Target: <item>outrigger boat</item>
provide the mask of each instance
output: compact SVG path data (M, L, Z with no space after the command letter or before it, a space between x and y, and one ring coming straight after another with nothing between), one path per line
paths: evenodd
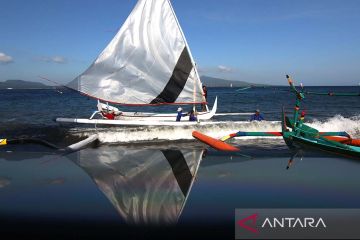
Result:
M284 114L284 108L282 112L282 132L245 132L241 131L227 135L220 139L215 139L196 131L193 132L193 137L201 141L218 150L225 151L239 151L240 149L225 142L227 140L236 137L252 136L267 137L282 136L285 142L289 148L310 147L345 156L360 158L360 139L353 139L347 132L320 132L316 129L304 124L305 113L303 112L299 114L301 102L305 97L305 94L336 96L360 96L360 93L326 93L306 92L302 89L301 91L297 90L291 78L287 74L287 78L292 92L296 93L296 102L293 116L293 120Z
M152 125L156 122L161 122L155 125L167 125L160 123L163 121L176 122L176 109L181 105L191 105L195 110L195 105L206 104L206 111L197 113L197 120L209 120L215 115L217 108L217 97L210 112L207 106L207 100L205 99L201 81L188 44L169 0L139 0L134 8L118 32L109 44L85 72L80 75L66 86L85 95L98 100L97 109L89 118L57 118L56 122L117 125ZM175 105L174 113L136 112L127 112L109 104L140 107L168 105ZM181 122L174 125L183 125Z

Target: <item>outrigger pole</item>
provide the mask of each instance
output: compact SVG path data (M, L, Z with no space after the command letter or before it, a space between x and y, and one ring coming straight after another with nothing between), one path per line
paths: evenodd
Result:
M0 139L0 145L5 145L24 144L28 144L26 143L34 144L38 144L43 145L51 149L55 150L55 152L63 154L67 154L78 151L86 147L91 144L95 143L98 139L98 134L94 134L89 136L85 139L73 144L68 146L64 148L62 148L51 143L45 140L36 138L26 138L6 139Z

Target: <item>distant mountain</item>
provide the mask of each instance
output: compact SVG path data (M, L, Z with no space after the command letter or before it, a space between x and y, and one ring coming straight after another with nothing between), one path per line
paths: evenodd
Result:
M21 80L8 80L4 82L0 82L0 89L5 89L9 88L18 89L45 89L54 88L51 86L49 86L42 83L36 82L27 81Z
M229 86L236 87L242 87L255 86L259 86L263 87L264 86L269 86L265 84L256 84L243 81L229 80L228 80L217 78L206 76L201 76L201 79L202 83L208 87L231 87Z
M256 84L243 81L229 80L228 80L217 78L206 76L201 76L201 79L202 83L208 87L238 87L259 86L267 86L269 85L261 84ZM39 82L35 82L20 80L8 80L4 82L0 82L0 89L5 89L9 88L18 89L46 89L53 88L53 86L49 86Z

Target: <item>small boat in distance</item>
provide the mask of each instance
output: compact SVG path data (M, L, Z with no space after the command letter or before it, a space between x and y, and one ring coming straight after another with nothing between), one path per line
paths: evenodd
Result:
M66 86L80 92L84 95L94 98L98 100L97 109L88 119L56 118L57 122L95 123L101 120L110 120L106 124L128 125L129 121L139 122L135 125L152 125L151 122L167 121L176 122L176 110L179 105L194 105L207 104L198 72L188 44L169 0L139 0L134 8L118 32L108 45L87 70L72 81ZM137 106L141 107L148 106L175 105L174 113L126 112L108 104L114 104L126 106ZM198 120L209 120L215 115L217 108L217 97L211 111L206 105L206 111L197 113Z

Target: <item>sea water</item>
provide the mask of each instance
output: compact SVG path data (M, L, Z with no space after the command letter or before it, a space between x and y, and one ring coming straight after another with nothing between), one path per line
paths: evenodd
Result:
M40 90L13 90L0 90L1 99L0 110L0 138L41 138L63 147L94 133L98 133L101 144L66 155L36 144L23 144L0 147L0 215L3 234L34 234L84 236L106 236L110 235L144 238L159 233L187 237L192 236L188 229L195 230L198 235L233 237L234 212L236 208L360 208L360 160L348 159L318 151L305 149L295 153L289 150L281 138L260 139L246 138L235 139L230 142L242 149L239 153L226 153L215 151L191 138L194 127L106 127L59 125L52 120L57 117L81 117L88 118L96 107L96 101L70 91ZM219 116L215 118L220 124L194 128L214 137L220 137L239 130L248 131L281 131L281 126L279 122L283 106L290 115L294 106L295 96L285 87L253 88L240 93L236 88L209 88L208 94L210 109L216 96L218 96L218 113L251 112L259 108L266 121L260 122L248 122L249 116ZM360 137L360 97L309 96L303 102L302 108L306 113L306 123L322 131L346 131L354 137ZM356 87L308 87L308 91L360 92ZM120 106L121 110L152 111L157 108L138 109ZM160 111L175 112L178 106L165 106ZM144 226L157 226L151 230ZM167 226L165 231L160 226Z

